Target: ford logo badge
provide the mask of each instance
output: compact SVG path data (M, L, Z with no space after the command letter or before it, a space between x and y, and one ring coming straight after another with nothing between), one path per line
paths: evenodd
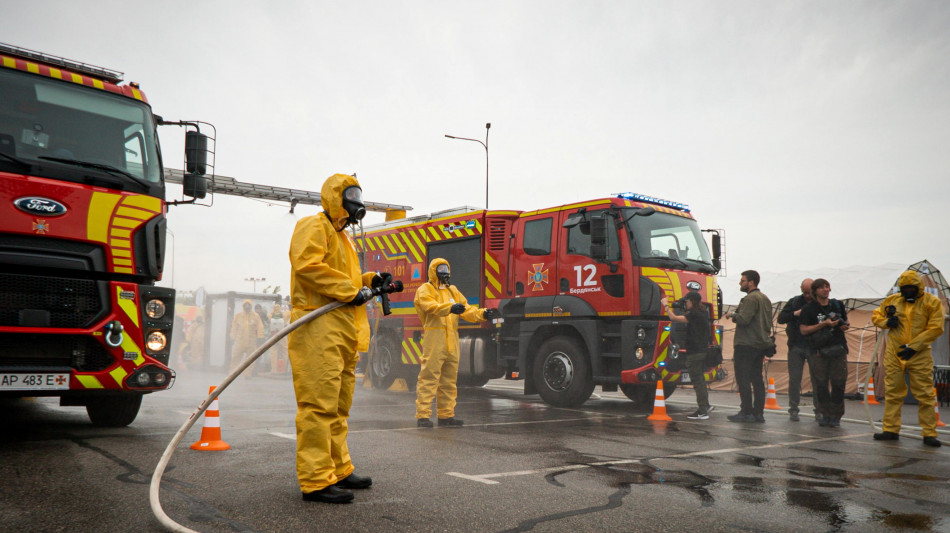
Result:
M701 284L695 281L691 281L686 284L686 287L690 290L694 291L698 291L702 288Z
M51 217L61 216L67 212L67 208L62 204L54 200L40 197L23 197L14 201L14 205L20 210L24 212L36 215L41 215Z

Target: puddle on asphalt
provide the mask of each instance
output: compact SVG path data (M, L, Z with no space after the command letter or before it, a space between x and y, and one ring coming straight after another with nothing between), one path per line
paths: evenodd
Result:
M680 488L696 495L702 506L729 505L729 501L766 505L783 505L804 510L829 526L827 531L836 531L862 524L874 524L910 531L950 531L950 519L921 513L899 513L843 499L864 480L903 480L945 485L950 479L928 475L887 472L851 472L835 468L796 462L792 463L748 455L740 455L735 458L734 463L755 468L782 469L792 477L784 479L749 476L739 476L717 479L704 476L689 470L660 469L645 461L635 463L593 467L583 470L603 480L608 487L624 489L635 486L663 484ZM605 458L596 458L570 451L566 463L590 465L603 462ZM567 468L562 471L549 474L544 478L555 486L564 487L565 483L560 478L578 471Z

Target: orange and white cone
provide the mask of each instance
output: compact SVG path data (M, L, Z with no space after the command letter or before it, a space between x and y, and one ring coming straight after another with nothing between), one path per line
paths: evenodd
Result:
M872 376L869 380L868 388L866 394L867 404L872 405L881 405L876 399L876 395L874 386L873 377Z
M220 422L218 400L216 397L205 412L205 418L200 440L189 447L194 450L221 451L230 449L230 445L221 439ZM209 386L209 395L215 390L215 386Z
M668 416L666 410L663 384L662 380L657 380L657 389L656 389L654 410L652 414L648 416L648 420L659 421L672 421L672 418Z
M770 377L768 383L767 395L766 400L764 407L765 409L774 410L779 410L783 409L778 405L775 389L774 378Z
M937 390L935 386L934 390L935 400L935 405L934 410L935 408L936 422L936 427L943 427L947 425L940 420L939 409L939 399L937 399Z

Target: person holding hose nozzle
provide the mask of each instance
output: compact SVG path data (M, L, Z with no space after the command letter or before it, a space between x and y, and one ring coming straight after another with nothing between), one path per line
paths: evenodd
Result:
M873 435L874 440L898 440L901 427L901 409L908 389L904 377L906 373L912 394L918 400L918 418L924 445L939 447L942 443L937 439L935 405L936 401L933 386L933 360L930 344L943 333L945 312L940 299L926 292L924 283L918 273L908 270L901 274L898 281L900 292L886 297L872 315L872 320L876 327L888 330L884 357L885 379L885 406L881 432Z
M470 322L489 320L497 316L497 309L481 309L467 304L465 298L459 290L450 284L450 266L447 260L435 257L430 263L428 270L428 281L418 288L414 298L414 305L424 329L422 343L423 353L417 385L416 418L418 428L433 428L431 418L433 397L436 396L438 423L440 427L462 427L463 421L453 417L457 394L457 380L459 361L459 347L458 324L459 317Z
M321 190L322 213L298 220L291 241L289 255L291 266L291 321L295 321L312 311L335 301L347 302L352 305L336 308L293 331L289 337L288 352L297 404L296 427L297 454L296 467L303 500L345 504L355 499L350 489L365 489L371 486L372 478L355 474L347 444L348 427L347 422L355 388L355 368L361 351L368 350L370 331L364 304L373 298L371 287L380 287L391 281L389 273L361 272L356 249L345 228L360 221L366 213L359 184L354 176L335 174L327 179Z

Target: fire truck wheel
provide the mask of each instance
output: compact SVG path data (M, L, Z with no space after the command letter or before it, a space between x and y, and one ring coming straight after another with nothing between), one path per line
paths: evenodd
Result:
M142 393L128 393L120 396L112 396L90 400L86 407L87 413L93 425L101 427L123 427L132 423L136 417L141 405Z
M393 345L392 337L386 335L378 343L369 363L369 368L371 380L374 389L385 390L390 388L397 377L396 373L398 361L396 359L396 355L399 351L394 350Z
M544 342L536 354L533 365L533 376L539 395L549 404L559 407L575 407L584 403L593 392L594 384L591 376L590 365L586 352L576 340L568 337L554 337Z

